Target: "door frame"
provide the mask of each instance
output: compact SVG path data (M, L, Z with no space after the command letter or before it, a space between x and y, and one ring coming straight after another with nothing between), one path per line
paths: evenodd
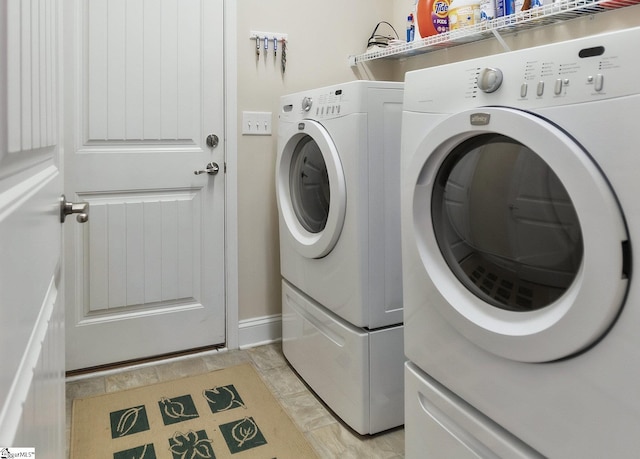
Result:
M223 0L224 4L224 93L225 104L224 111L225 120L224 127L226 181L225 182L225 269L226 297L225 301L226 317L226 349L239 349L238 259L238 198L237 194L238 172L237 152L238 148L237 107L237 6L235 0Z

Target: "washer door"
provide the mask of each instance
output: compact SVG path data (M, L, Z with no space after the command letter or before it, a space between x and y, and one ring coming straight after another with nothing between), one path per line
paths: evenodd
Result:
M435 127L421 143L407 170L409 182L414 184L413 214L417 248L427 273L445 301L430 301L455 329L477 345L497 355L524 362L545 362L567 357L583 350L599 340L613 324L622 307L628 284L628 237L622 212L610 186L588 154L569 136L551 123L529 113L505 108L482 108L456 114ZM474 125L479 118L484 125Z
M313 121L305 120L297 125L298 129L284 143L278 154L276 173L277 199L279 208L286 227L280 229L288 231L292 238L296 251L306 258L320 258L326 256L334 247L340 235L344 222L346 206L346 185L342 167L337 150L330 136L320 124Z

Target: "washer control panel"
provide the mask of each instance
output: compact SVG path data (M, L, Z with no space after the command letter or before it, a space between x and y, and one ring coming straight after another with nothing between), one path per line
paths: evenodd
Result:
M634 80L640 71L640 62L633 44L640 42L640 27L596 36L480 58L407 73L406 78L404 110L449 113L475 106L498 105L519 107L524 109L579 103L640 93L640 89Z
M535 87L535 97L543 97L547 95L560 97L570 95L572 83L582 85L595 96L599 93L603 93L605 89L605 74L609 70L614 70L618 68L620 63L618 55L605 55L606 50L603 45L579 49L577 55L569 56L552 57L542 60L528 60L525 64L524 69L521 69L522 75L520 98L526 98L532 95L528 87Z
M291 117L298 119L323 119L341 116L349 112L349 107L353 106L357 98L358 94L352 94L351 98L348 97L349 91L341 88L332 87L283 97L284 104L283 104L281 116L286 118Z
M340 115L342 110L342 106L344 91L343 89L335 89L322 94L319 97L318 105L313 113L314 117L329 117L335 115Z
M394 100L399 105L401 101L404 83L400 82L357 80L331 86L304 91L283 96L280 99L280 106L279 121L294 122L305 119L324 120L338 118L357 113L368 113L376 108L376 101L381 100Z

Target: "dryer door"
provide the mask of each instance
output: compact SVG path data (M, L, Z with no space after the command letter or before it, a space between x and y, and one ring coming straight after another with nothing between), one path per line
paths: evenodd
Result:
M276 170L276 182L278 206L286 225L286 229L293 238L295 249L303 256L309 258L321 258L328 254L334 247L340 235L344 221L346 206L346 185L342 167L336 147L326 130L318 123L307 119L297 124L297 129L283 142L278 154Z
M623 304L628 282L628 235L621 210L609 184L587 152L564 132L546 120L525 112L503 108L481 108L457 114L445 120L425 137L408 169L409 179L414 184L413 203L414 230L418 249L425 269L446 302L433 302L450 324L471 341L494 354L520 361L541 362L563 358L581 351L598 341L613 324Z

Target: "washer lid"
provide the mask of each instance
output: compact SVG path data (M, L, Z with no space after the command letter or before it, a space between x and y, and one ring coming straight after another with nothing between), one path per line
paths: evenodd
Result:
M286 227L280 230L289 232L298 253L307 258L320 258L326 256L334 247L341 233L344 221L346 208L346 185L342 167L336 147L328 133L318 122L305 120L297 124L298 129L290 135L278 153L276 172L276 181L278 206Z
M419 146L407 170L408 183L414 184L413 201L414 230L418 250L427 273L445 300L430 303L464 336L489 352L515 360L530 362L544 362L566 357L585 349L604 335L616 318L623 304L628 282L626 270L628 237L622 213L611 188L590 156L568 135L549 122L529 113L506 108L483 108L466 111L449 117L429 132Z

